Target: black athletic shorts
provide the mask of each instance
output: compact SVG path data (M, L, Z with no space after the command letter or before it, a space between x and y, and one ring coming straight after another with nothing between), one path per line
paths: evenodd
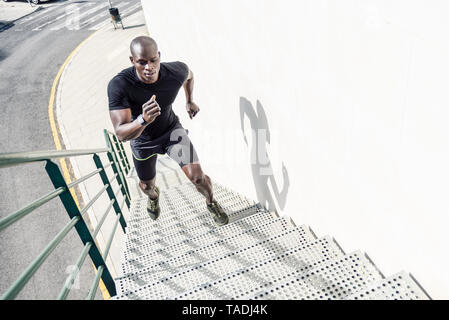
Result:
M192 163L198 163L199 161L197 154L188 136L188 132L184 129L180 123L178 122L173 128L158 138L151 140L145 140L140 137L131 141L131 148L133 155L133 160L139 179L144 181L149 180L154 178L156 174L156 166L157 154L167 154L178 163L181 168L186 165Z

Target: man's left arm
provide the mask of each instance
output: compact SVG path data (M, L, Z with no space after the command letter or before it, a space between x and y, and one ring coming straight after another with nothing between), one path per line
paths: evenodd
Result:
M187 79L184 81L183 86L185 92L186 100L186 109L189 116L191 120L200 110L198 106L194 101L193 103L193 95L194 77L193 73L189 68Z

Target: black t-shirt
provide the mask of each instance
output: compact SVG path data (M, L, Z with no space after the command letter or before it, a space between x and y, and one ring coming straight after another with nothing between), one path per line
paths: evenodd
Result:
M108 85L109 110L114 110L130 108L132 115L132 121L142 112L142 105L151 99L152 95L156 95L156 100L161 108L161 114L150 124L146 127L138 139L152 140L162 135L175 126L180 121L172 109L172 105L182 85L187 78L189 70L186 64L182 62L176 61L177 62L160 63L160 72L158 80L152 84L144 84L138 77L134 66L123 70L112 79Z

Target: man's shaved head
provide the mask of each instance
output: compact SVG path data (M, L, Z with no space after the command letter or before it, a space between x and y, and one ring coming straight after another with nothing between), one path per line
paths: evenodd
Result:
M160 65L160 52L158 51L158 47L155 41L151 38L147 36L139 36L132 40L130 46L131 56L129 57L131 62L136 69L137 74L140 80L145 83L149 84L153 83L157 81L159 77Z
M135 38L131 41L130 48L131 55L134 56L139 53L143 51L149 51L158 52L158 48L157 44L153 38L146 36L140 36Z

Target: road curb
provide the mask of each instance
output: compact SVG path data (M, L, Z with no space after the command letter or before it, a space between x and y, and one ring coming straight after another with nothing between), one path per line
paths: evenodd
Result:
M15 22L20 20L21 19L26 17L36 12L44 9L44 7L40 6L38 6L35 10L29 13L14 20L8 22L2 25L0 25L0 32L1 32L8 29L12 26L13 26Z
M70 76L70 67L77 56L82 52L81 50L88 44L98 36L100 36L110 28L110 24L106 24L91 34L77 45L67 57L58 72L53 82L50 95L48 107L48 113L51 130L56 148L59 150L68 148L71 149L71 142L69 138L68 132L61 117L61 114L63 109L62 92L64 88L65 80ZM71 159L64 159L64 163L61 161L61 170L66 180L69 181L75 180L79 173L79 168L76 157ZM81 206L83 199L90 199L86 189L81 186L77 187L81 187L76 190L74 197ZM109 293L103 283L100 281L100 290L104 300L110 299ZM139 12L137 12L127 17L130 17ZM88 218L90 221L90 214Z
M79 44L68 56L59 70L53 82L49 100L48 111L49 120L52 133L56 149L59 150L65 148L64 137L65 136L64 130L58 123L57 116L58 114L57 110L60 110L60 100L58 94L62 85L66 70L75 56L77 55L80 49L98 33L106 27L106 25L90 35ZM69 183L72 179L73 173L73 166L70 161L70 159L60 159L61 169L65 178ZM110 300L110 295L101 279L100 282L100 290L104 300ZM76 193L72 194L79 207L79 196L82 202L81 192L78 188ZM95 273L97 271L94 265Z

